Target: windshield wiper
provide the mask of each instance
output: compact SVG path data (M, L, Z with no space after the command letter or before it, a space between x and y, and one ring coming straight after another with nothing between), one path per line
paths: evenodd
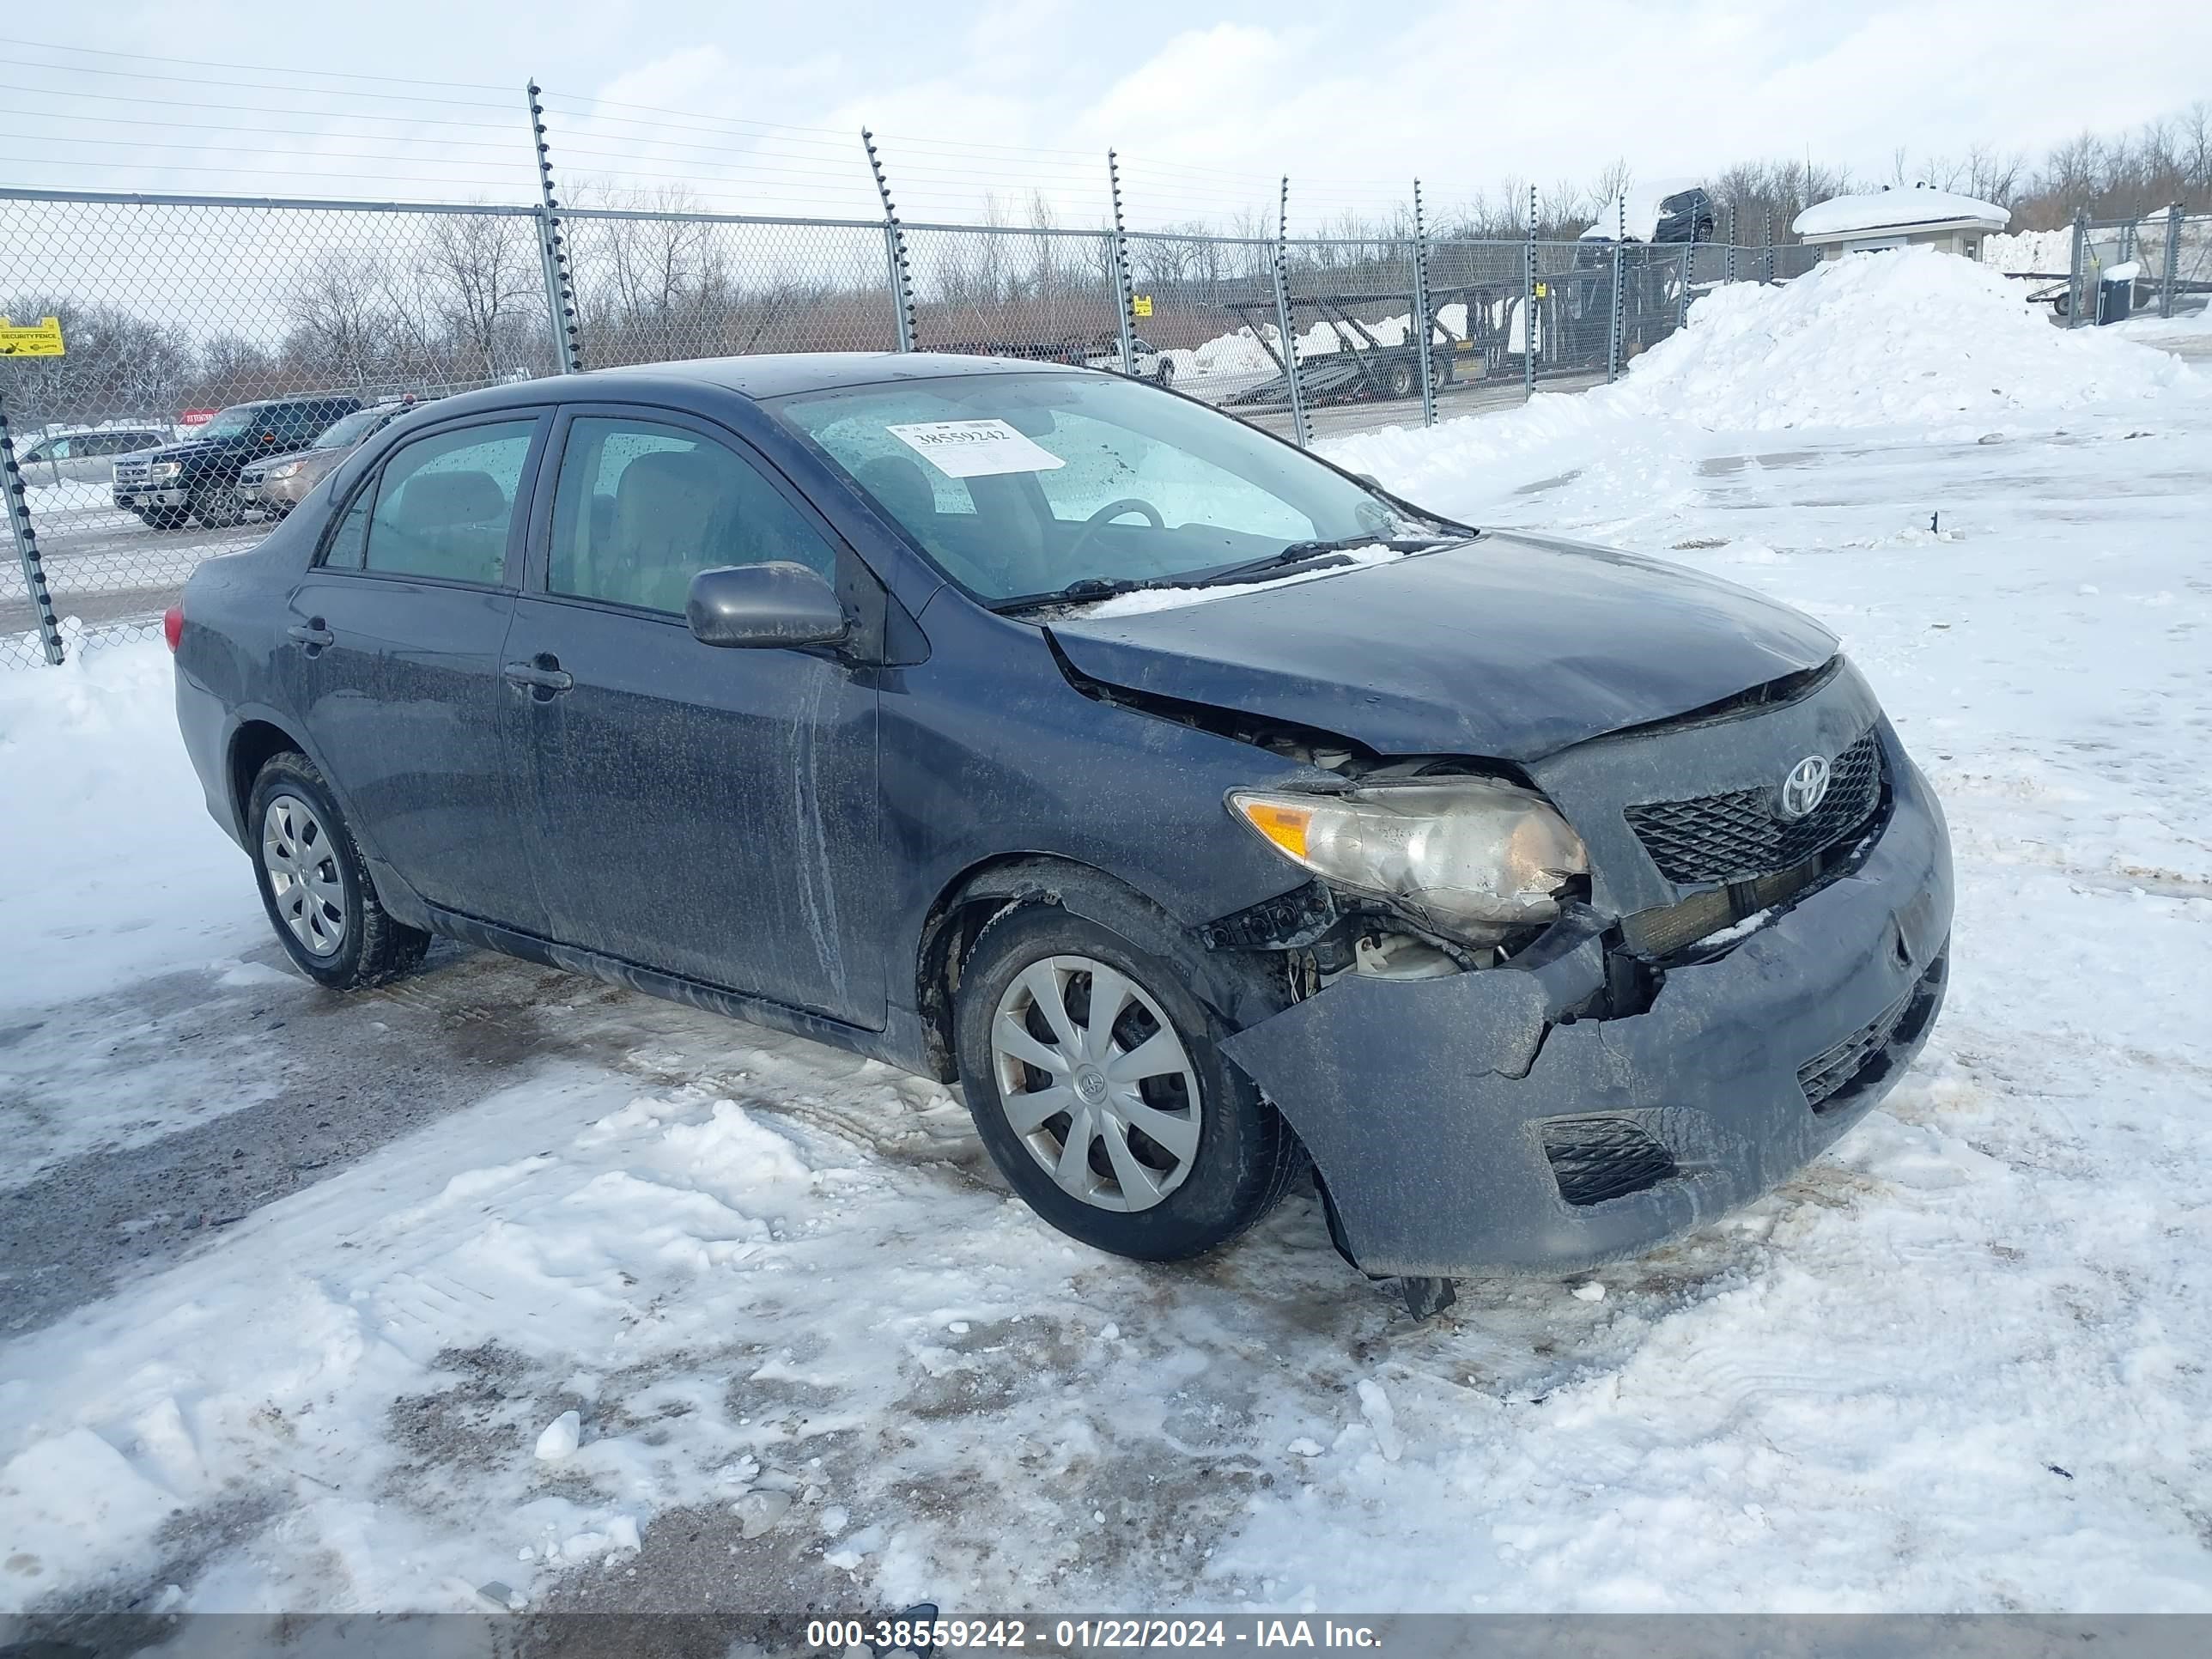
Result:
M996 603L988 607L998 614L1010 614L1059 605L1090 602L1148 588L1183 585L1180 579L1149 580L1101 578L1084 577L1049 592L1030 595Z
M1241 580L1312 559L1378 546L1401 553L1416 552L1444 544L1451 538L1429 537L1390 538L1372 534L1291 543L1274 554L1233 564L1185 581L1188 586L1206 586Z

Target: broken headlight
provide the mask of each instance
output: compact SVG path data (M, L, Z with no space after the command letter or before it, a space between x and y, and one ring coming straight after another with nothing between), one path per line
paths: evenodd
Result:
M1389 901L1415 920L1437 930L1483 942L1557 917L1559 890L1589 867L1581 838L1549 803L1529 790L1488 779L1457 778L1373 784L1341 793L1231 791L1231 809L1280 853L1334 885Z

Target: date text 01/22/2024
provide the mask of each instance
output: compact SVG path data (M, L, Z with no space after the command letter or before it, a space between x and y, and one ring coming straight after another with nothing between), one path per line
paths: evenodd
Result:
M835 1654L865 1646L879 1655L900 1651L927 1653L934 1650L1042 1650L1109 1648L1154 1649L1244 1647L1263 1649L1319 1648L1376 1650L1382 1645L1378 1632L1368 1625L1304 1618L1165 1619L1135 1615L1041 1620L1024 1618L920 1618L909 1617L815 1620L807 1626L808 1646Z

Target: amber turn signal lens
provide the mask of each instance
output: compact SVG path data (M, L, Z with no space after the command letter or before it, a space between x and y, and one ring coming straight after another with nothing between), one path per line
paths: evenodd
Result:
M1313 809L1257 799L1238 800L1237 806L1255 829L1291 858L1304 860L1308 856L1307 833L1314 816Z

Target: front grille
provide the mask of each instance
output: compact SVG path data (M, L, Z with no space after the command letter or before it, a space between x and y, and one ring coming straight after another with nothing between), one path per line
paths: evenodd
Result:
M113 477L114 482L119 484L135 484L145 483L149 477L150 463L142 461L119 461L114 465Z
M1817 1114L1844 1103L1837 1098L1870 1078L1894 1040L1916 1038L1931 1012L1946 974L1948 952L1940 952L1918 981L1875 1019L1799 1066L1796 1076L1808 1103Z
M1630 1118L1607 1115L1551 1120L1540 1126L1544 1146L1562 1197L1571 1206L1586 1206L1649 1188L1680 1173L1670 1150Z
M1792 822L1777 814L1772 789L1759 787L1677 800L1641 804L1626 808L1626 821L1664 877L1676 884L1720 883L1752 880L1800 864L1863 830L1880 804L1882 761L1876 734L1870 731L1833 758L1827 792L1815 811Z

